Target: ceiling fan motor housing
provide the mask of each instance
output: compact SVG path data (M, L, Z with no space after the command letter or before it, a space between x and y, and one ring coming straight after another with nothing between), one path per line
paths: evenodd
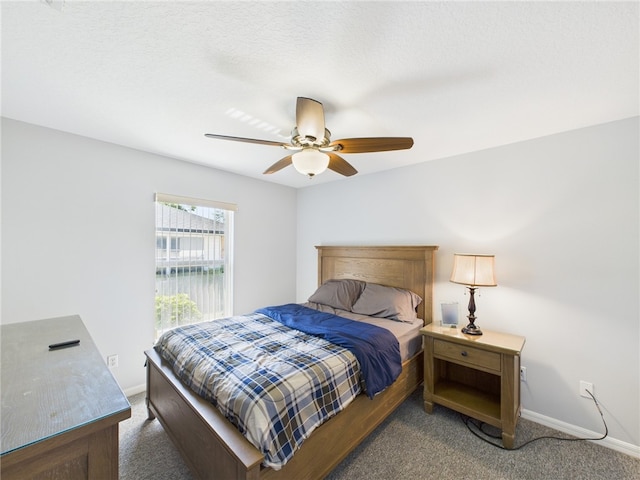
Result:
M328 129L324 128L324 138L318 139L312 136L302 136L298 131L297 127L292 130L291 137L291 142L294 146L299 147L316 147L320 148L325 147L329 145L331 133Z

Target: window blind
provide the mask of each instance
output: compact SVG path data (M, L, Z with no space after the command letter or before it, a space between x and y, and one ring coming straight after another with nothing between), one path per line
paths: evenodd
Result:
M158 193L155 195L156 273L155 314L156 338L163 332L174 327L223 317L231 315L232 295L232 272L233 218L238 206L230 203Z

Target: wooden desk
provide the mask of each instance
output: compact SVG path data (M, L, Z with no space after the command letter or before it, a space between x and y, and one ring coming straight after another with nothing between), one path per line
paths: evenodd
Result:
M483 336L465 335L458 330L431 324L421 329L424 339L425 348L424 363L424 410L431 414L434 403L442 405L501 429L504 448L513 448L516 424L520 411L520 354L525 342L524 337L483 330Z
M1 410L0 475L3 480L40 478L88 479L118 479L118 423L131 416L130 404L107 367L79 316L70 316L1 326ZM79 345L50 351L49 344L79 338Z

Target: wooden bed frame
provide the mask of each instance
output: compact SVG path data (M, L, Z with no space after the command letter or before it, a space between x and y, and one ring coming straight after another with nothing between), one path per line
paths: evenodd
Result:
M147 358L147 405L149 419L157 418L178 449L195 477L202 479L270 480L275 479L322 479L333 469L370 433L412 393L423 382L423 352L404 362L402 374L394 383L372 400L362 393L346 409L317 428L290 460L280 471L260 466L264 456L241 435L239 431L211 404L199 397L180 382L169 367L154 350L145 351ZM432 296L435 246L416 246L354 247L318 246L318 285L331 278L350 278L408 289L420 295L424 300L418 308L418 314L427 324L432 322L433 303Z

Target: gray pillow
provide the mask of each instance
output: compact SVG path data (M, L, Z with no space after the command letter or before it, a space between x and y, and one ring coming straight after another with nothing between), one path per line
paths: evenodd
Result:
M366 287L354 305L351 312L376 317L386 318L403 322L411 322L417 318L416 309L418 305L422 302L422 298L416 294L408 290L371 283L366 283Z
M308 299L307 301L330 306L334 308L343 310L350 311L353 306L365 288L365 282L351 279L331 279L322 284Z

